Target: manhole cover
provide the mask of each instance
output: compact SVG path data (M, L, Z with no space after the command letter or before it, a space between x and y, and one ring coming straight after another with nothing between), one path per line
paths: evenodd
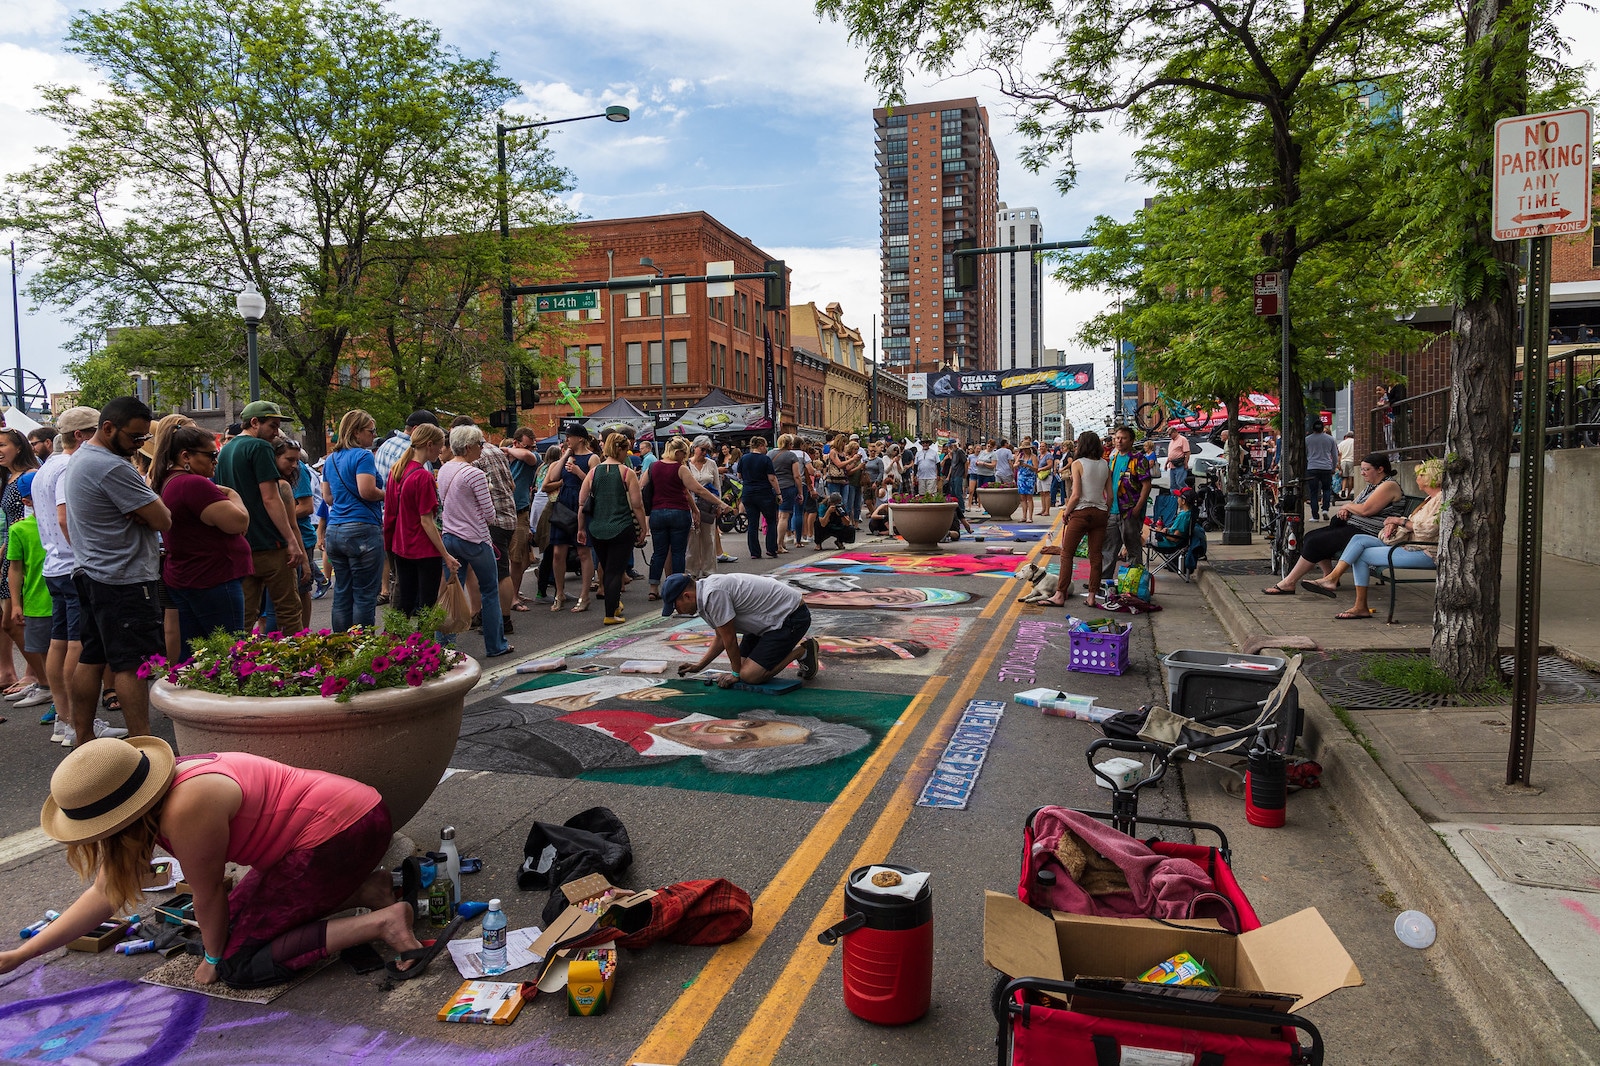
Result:
M1402 688L1382 684L1364 677L1367 667L1374 659L1393 653L1345 653L1334 659L1312 660L1303 665L1303 671L1330 704L1349 709L1388 709L1507 705L1510 696L1414 693ZM1600 677L1555 656L1542 656L1539 661L1539 701L1548 704L1600 703ZM1504 669L1510 671L1513 661L1508 657L1503 660Z
M1270 559L1237 559L1231 560L1207 561L1207 565L1218 574L1229 576L1268 576L1271 572Z
M1600 868L1580 849L1570 841L1504 832L1464 830L1462 834L1500 879L1517 885L1600 893Z

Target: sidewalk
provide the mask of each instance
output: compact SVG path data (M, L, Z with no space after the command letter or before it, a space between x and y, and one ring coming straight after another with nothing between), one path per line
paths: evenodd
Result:
M1267 596L1266 544L1249 546L1213 546L1197 583L1235 643L1245 650L1293 645L1305 655L1301 702L1307 713L1306 745L1348 805L1345 819L1373 864L1404 905L1429 913L1438 926L1439 942L1426 952L1494 1054L1514 1062L1593 1062L1600 1045L1600 975L1600 780L1600 680L1579 668L1600 663L1600 568L1553 556L1543 559L1541 642L1555 653L1541 662L1541 701L1536 717L1534 789L1507 788L1503 783L1511 710L1506 706L1418 707L1416 697L1362 680L1363 652L1427 652L1432 633L1432 585L1400 586L1394 625L1385 625L1388 589L1372 590L1378 616L1371 623L1333 621L1332 615L1350 604L1348 591L1336 602L1314 595ZM1508 552L1502 594L1503 616L1514 610L1515 563ZM1511 644L1511 626L1503 625L1503 647Z

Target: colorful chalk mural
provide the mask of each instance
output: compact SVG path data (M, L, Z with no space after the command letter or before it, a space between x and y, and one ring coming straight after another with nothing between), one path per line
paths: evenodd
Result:
M541 676L502 696L468 707L451 767L824 802L834 800L910 702L908 697L855 692L844 700L838 691L802 689L777 697L721 689L698 680L634 675L582 675L568 672Z
M1021 554L944 554L926 555L903 553L879 553L845 552L812 561L799 569L797 573L884 574L897 574L921 577L944 576L975 576L1009 578L1026 558Z
M300 1066L307 1063L405 1062L408 1066L553 1066L594 1061L581 1053L555 1047L544 1034L513 1047L491 1051L319 1018L313 1015L217 1000L167 988L121 979L86 985L72 982L73 975L46 964L17 972L0 990L0 1063L57 1063L66 1066L164 1066L177 1062L187 1066Z
M953 731L944 751L929 777L917 802L917 806L956 809L966 809L1006 706L1005 702L971 699Z
M931 613L813 609L810 634L819 640L823 680L827 681L830 671L846 667L853 671L926 673L934 670L971 621L972 612ZM699 618L680 618L675 625L647 632L627 650L627 658L666 659L675 663L696 660L709 648L713 633Z
M973 525L972 536L983 538L984 542L999 541L1033 542L1041 539L1049 529L1045 526L1014 523L998 523L984 522Z
M948 607L970 602L973 597L969 593L947 589L923 587L871 587L836 591L828 590L808 591L803 594L804 603L812 608L855 609L879 608L893 610L912 610L930 607Z

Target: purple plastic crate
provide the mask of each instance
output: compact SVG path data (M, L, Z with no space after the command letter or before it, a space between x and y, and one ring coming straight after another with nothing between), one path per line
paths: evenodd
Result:
M1106 633L1087 631L1074 631L1069 634L1070 642L1069 670L1110 675L1121 675L1126 671L1128 664L1128 644L1131 626L1124 625L1119 633Z

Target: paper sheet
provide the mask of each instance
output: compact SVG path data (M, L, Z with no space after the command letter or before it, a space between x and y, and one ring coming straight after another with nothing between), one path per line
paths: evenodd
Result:
M482 966L482 942L480 936L449 941L448 948L452 959L461 975L469 981L488 977ZM507 965L505 974L541 961L542 957L531 952L531 946L542 932L537 926L507 931Z

